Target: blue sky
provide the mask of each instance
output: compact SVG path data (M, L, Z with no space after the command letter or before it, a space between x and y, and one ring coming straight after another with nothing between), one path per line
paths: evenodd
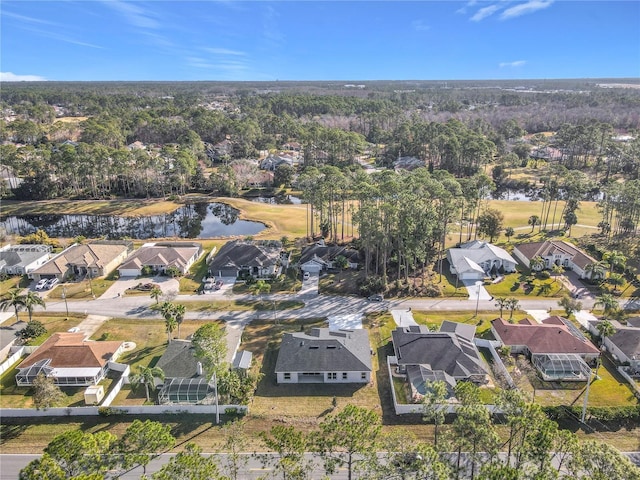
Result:
M3 0L0 4L0 71L2 80L265 80L393 80L621 77L640 77L640 1L556 1L550 0L440 1L324 1L140 1L108 0L57 1Z

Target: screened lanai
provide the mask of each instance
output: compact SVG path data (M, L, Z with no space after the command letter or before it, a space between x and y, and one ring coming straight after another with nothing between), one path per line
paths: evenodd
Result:
M205 404L207 405L215 403L215 386L207 381L203 378L172 378L162 387L159 393L159 404Z
M573 354L538 354L532 356L532 362L541 374L544 381L587 381L591 373L591 369L579 355Z

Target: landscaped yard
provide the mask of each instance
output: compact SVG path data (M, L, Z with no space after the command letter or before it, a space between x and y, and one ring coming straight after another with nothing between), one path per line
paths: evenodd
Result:
M33 320L36 320L42 323L47 330L46 334L40 336L30 340L27 345L33 346L41 344L55 332L65 332L79 324L85 317L83 314L71 313L68 318L65 313L61 313L33 312ZM19 317L20 321L28 322L29 318L26 312L20 312ZM10 321L2 326L8 326L15 323L15 321Z
M301 279L299 277L299 270L292 267L287 270L286 274L280 276L276 279L267 281L271 286L270 293L274 294L277 293L283 293L287 294L296 293L301 289L302 285ZM249 294L254 293L252 289L255 283L248 284L243 281L238 281L233 286L233 294Z
M34 408L33 399L34 390L30 387L20 387L16 385L15 376L18 372L19 363L15 367L7 371L0 379L0 408ZM60 389L65 395L63 401L58 406L62 407L85 406L84 397L84 393L87 387L64 387ZM104 386L105 394L108 392L113 382L113 378L105 378L98 384Z
M485 282L485 287L488 292L495 297L523 297L527 298L544 297L561 297L568 293L561 280L553 277L545 279L529 275L527 269L521 272L517 272L505 275L501 281L497 283L489 283Z
M378 391L375 385L348 384L338 385L314 384L280 385L276 384L274 371L282 335L286 332L296 332L314 327L326 327L326 320L291 320L275 325L269 321L261 321L253 322L246 327L243 336L243 349L254 352L255 363L261 366L261 372L264 376L259 385L251 407L251 415L261 418L280 419L287 422L296 419L314 423L320 421L321 417L332 411L332 401L335 396L339 408L349 403L380 411ZM376 368L374 365L374 378Z
M154 366L166 349L167 341L167 334L165 328L165 322L160 320L120 319L113 319L104 323L91 338L95 340L123 341L134 342L137 347L133 350L125 353L118 359L119 363L129 364L134 374L137 366ZM208 322L197 320L184 320L180 328L180 338L184 339L195 332L199 327ZM178 338L178 332L174 331L174 338Z
M519 354L514 363L510 362L505 363L519 389L523 391L527 397L531 399L535 398L535 402L543 406L556 406L560 405L575 406L582 406L586 389L586 382L545 382L538 377L537 372L523 356ZM598 378L592 381L589 393L588 406L595 407L605 407L628 406L638 404L629 386L617 372L613 364L605 357L603 363L598 372ZM516 363L519 367L520 375L513 375Z

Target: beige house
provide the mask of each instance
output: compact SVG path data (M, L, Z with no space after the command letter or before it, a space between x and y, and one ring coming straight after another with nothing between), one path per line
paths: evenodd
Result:
M76 244L65 250L31 273L30 277L35 280L58 278L61 282L73 275L95 278L107 275L120 265L127 257L132 248L132 242L105 242L85 244Z

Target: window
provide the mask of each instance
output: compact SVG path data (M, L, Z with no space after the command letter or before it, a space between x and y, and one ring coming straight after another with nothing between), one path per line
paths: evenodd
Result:
M361 372L361 378L362 380L366 380L367 379L367 375L366 372Z
M346 380L348 376L347 372L343 372L342 375L342 379L345 380Z
M287 372L285 372L284 375L284 380L290 380L291 378L291 373Z
M337 378L337 373L333 372L329 372L328 374L327 372L327 380L336 380Z

